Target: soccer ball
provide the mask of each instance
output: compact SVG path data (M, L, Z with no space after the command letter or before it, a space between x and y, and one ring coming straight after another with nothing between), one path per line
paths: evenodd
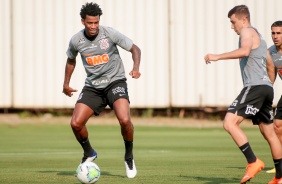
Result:
M92 162L84 162L78 166L77 171L76 169L77 178L81 183L86 184L93 183L97 182L100 176L100 170L97 164L96 164Z

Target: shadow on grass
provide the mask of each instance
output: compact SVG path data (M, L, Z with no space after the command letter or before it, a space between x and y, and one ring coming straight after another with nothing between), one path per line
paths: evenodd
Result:
M178 176L183 179L184 178L185 178L190 181L191 181L191 178L194 182L196 180L198 181L205 182L205 184L223 184L234 183L238 183L239 181L239 179L237 178L221 178L205 177L198 177L182 176Z
M73 176L71 175L75 176L76 174L76 172L74 171L39 171L39 173L57 173L57 175L68 176Z
M57 173L57 175L66 176L76 176L76 172L74 171L39 171L39 173ZM109 172L103 171L102 173L101 171L101 176L112 176L121 178L125 178L125 176L121 175L116 175L112 174Z
M235 178L219 178L203 177L194 177L194 179L201 181L205 181L206 183L204 184L220 184L235 183L239 183L239 180L241 179Z

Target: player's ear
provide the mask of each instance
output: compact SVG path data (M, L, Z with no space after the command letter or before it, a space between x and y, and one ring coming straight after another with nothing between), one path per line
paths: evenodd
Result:
M81 19L81 22L84 26L85 24L85 19Z

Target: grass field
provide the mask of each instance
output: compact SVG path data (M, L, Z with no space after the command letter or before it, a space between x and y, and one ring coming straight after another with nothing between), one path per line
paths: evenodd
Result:
M182 183L197 184L234 184L239 182L245 171L246 160L245 159L231 138L221 127L204 128L140 126L135 126L134 156L138 172L137 177L133 179L127 179L125 176L125 170L123 161L124 149L123 142L121 138L119 126L109 125L104 126L100 125L88 125L91 142L98 153L98 158L96 162L99 166L101 170L101 177L97 183L102 184L122 184L126 183L131 184L153 184L157 183L166 184ZM42 184L80 184L75 176L75 170L79 163L82 156L82 151L80 146L76 141L68 124L48 124L44 123L32 124L21 124L13 125L0 123L0 132L1 136L0 141L0 183L6 184L15 183ZM273 178L273 174L266 174L265 170L272 168L273 164L268 145L261 135L256 127L245 127L244 129L248 136L253 149L259 158L265 162L266 168L250 181L256 184L264 184Z

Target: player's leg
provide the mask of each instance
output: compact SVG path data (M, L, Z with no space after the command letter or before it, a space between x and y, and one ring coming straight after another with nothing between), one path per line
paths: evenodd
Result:
M131 142L133 141L134 131L132 121L131 123L130 112L129 103L127 99L123 98L120 98L114 102L113 107L114 110L117 118L121 127L121 133L124 139L125 140Z
M235 114L228 112L225 117L223 124L226 131L230 134L234 141L242 152L246 158L246 159L249 164L254 162L256 161L256 157L251 148L246 135L240 127L240 123L244 120L244 118Z
M274 125L275 133L277 134L279 141L280 139L281 146L282 144L282 119L275 119L274 121Z
M244 120L244 118L235 114L228 112L230 113L227 113L225 118L224 121L224 127L226 131L230 134L234 141L237 145L244 155L248 163L246 172L240 183L242 184L245 183L254 177L259 171L263 169L264 165L264 163L256 157L248 141L247 137L240 127L239 128L240 123Z
M252 118L259 110L263 103L259 97L262 96L264 99L264 95L258 94L257 95L257 91L261 91L258 86L249 87L244 88L228 109L228 111L224 120L224 127L227 132L231 135L234 141L237 145L244 155L248 163L245 174L240 183L245 183L255 176L264 166L264 163L256 157L251 147L245 134L239 126L242 121L246 118Z
M274 120L275 118L274 123L274 128L277 135L280 141L280 142L282 146L282 97L281 97L278 102L277 104L277 108L276 106L274 117L275 115Z
M242 116L237 116L239 115L229 112L227 112L223 122L223 126L225 130L229 133L237 145L239 147L243 145L248 142L247 136L245 134L239 126L244 119Z
M272 181L269 182L269 184L275 184L281 182L282 184L282 147L280 141L277 136L275 132L273 123L270 124L260 123L259 126L261 132L264 137L267 141L270 146L271 151L275 167L276 171L275 177L274 177Z
M133 145L134 129L130 116L130 109L128 99L122 98L118 98L113 104L113 108L120 125L121 129L121 133L124 141L125 147L125 157L124 155L126 169L127 177L132 178L136 177L137 172L133 157Z
M276 133L281 143L282 146L282 97L280 97L279 102L278 100L277 106L275 110L274 128ZM265 171L268 173L275 173L275 168L274 168L270 170Z
M94 113L92 109L86 105L82 103L77 103L75 106L72 117L70 125L77 140L80 144L82 147L84 151L84 155L82 159L82 163L86 161L90 161L94 160L97 156L97 154L92 147L88 138L88 132L86 126L86 124L88 120L93 114Z
M275 119L274 122L274 128L275 132L278 137L278 138L280 141L282 147L282 120L280 119ZM266 171L266 173L268 173L272 174L276 172L275 166L274 168Z

